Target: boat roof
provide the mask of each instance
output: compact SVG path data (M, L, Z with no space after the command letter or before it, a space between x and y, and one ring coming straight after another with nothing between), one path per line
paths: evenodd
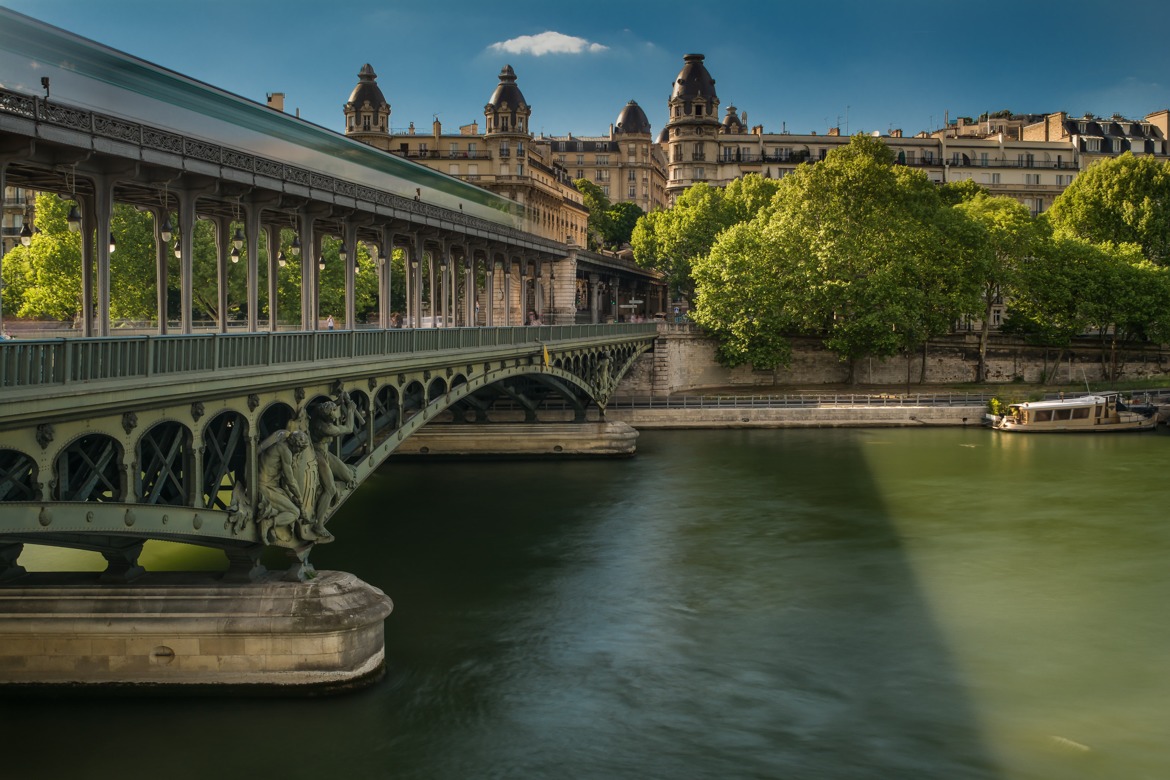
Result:
M1010 404L1010 408L1037 409L1048 409L1072 407L1093 406L1106 403L1109 399L1114 399L1120 394L1114 393L1108 394L1092 394L1067 398L1045 400Z

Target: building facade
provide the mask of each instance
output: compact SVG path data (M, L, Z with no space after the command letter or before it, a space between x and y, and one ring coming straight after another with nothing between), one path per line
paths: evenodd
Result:
M1096 160L1128 152L1168 159L1167 137L1170 132L1170 111L1162 110L1137 121L1117 117L1107 120L1090 117L1070 119L1064 114L995 116L982 122L959 121L936 133L924 132L908 138L899 129L879 136L894 151L898 163L919 168L937 184L970 180L984 186L991 194L1016 198L1037 215L1046 210L1078 173ZM753 173L776 179L792 173L802 162L822 160L833 149L849 143L836 127L823 134L767 133L761 125L748 127L747 114L730 105L719 119L719 98L702 54L687 54L668 101L669 118L658 140L667 161L666 196L670 203L690 185L701 182L723 187L737 178Z
M435 117L429 133L418 131L412 121L404 130L391 128L392 108L377 84L374 69L368 63L360 70L358 83L344 107L345 135L397 155L402 156L454 177L470 182L522 204L528 232L581 247L586 243L588 212L566 169L553 159L548 142L535 138L529 127L532 110L519 88L514 70L507 64L499 74L499 82L485 107L482 132L478 122L460 127L455 133L445 132L440 121Z

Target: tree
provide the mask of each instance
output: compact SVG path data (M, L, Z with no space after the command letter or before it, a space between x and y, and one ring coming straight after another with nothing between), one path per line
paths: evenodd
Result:
M964 179L959 181L945 183L939 188L940 196L944 204L952 206L971 200L981 194L988 195L988 190L971 179Z
M583 203L589 212L587 233L588 249L595 250L604 247L607 234L611 233L609 210L611 206L610 200L604 193L600 186L584 178L574 180L574 186L582 193Z
M67 219L69 204L56 196L42 193L37 196L34 224L36 229L29 247L17 246L4 257L5 311L12 311L22 317L45 317L69 321L81 312L81 236L68 230Z
M694 296L694 282L691 275L692 263L709 254L719 233L733 225L750 220L768 206L780 185L779 181L752 174L732 182L725 190L703 183L692 185L679 196L672 208L651 213L640 219L630 237L635 259L641 266L655 269L663 273L671 286L689 300Z
M627 201L612 204L607 213L608 232L604 236L607 245L613 247L620 247L630 243L633 231L638 221L645 213L637 204Z
M986 378L986 357L993 307L1012 295L1019 265L1037 250L1042 234L1026 207L1014 199L1005 197L992 197L984 193L977 193L971 198L960 202L953 208L971 220L974 228L963 243L971 249L971 261L966 274L980 287L982 300L981 323L976 381L983 382Z
M1047 216L1056 231L1069 234L1093 243L1136 243L1148 259L1160 265L1170 265L1170 164L1145 155L1136 157L1127 152L1118 157L1098 161L1077 176L1061 195L1057 197Z
M695 259L696 310L692 316L719 336L722 356L733 359L760 353L766 360L761 369L783 357L784 349L778 346L788 328L824 334L826 346L850 364L851 378L856 380L855 364L863 356L889 357L947 329L963 306L963 286L952 260L958 248L947 235L937 188L919 172L894 166L894 155L880 140L860 135L815 166L804 166L779 182L776 193L753 221L722 233L709 255Z

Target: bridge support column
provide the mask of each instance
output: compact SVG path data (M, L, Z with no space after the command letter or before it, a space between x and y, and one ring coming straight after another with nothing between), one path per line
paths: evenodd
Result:
M279 225L271 224L267 227L268 266L267 286L268 290L268 332L277 332L278 326L279 256L282 251L281 234L281 229Z
M322 571L310 582L285 582L270 574L258 583L239 585L212 581L206 573L149 573L131 585L102 585L94 574L27 574L0 589L0 690L19 691L88 687L120 689L149 686L177 692L207 690L230 686L252 690L313 693L349 690L372 683L382 675L385 647L383 622L394 606L385 594L348 573Z

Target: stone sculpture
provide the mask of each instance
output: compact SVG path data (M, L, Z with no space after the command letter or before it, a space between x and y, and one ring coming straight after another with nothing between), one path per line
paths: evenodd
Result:
M324 528L324 522L333 507L340 492L337 483L341 482L348 490L356 487L356 472L329 449L337 436L353 433L358 414L356 405L344 390L338 397L338 402L327 401L317 405L311 410L309 431L316 457L316 463L320 478L320 487L313 515L317 522L313 530L318 533L329 534Z

